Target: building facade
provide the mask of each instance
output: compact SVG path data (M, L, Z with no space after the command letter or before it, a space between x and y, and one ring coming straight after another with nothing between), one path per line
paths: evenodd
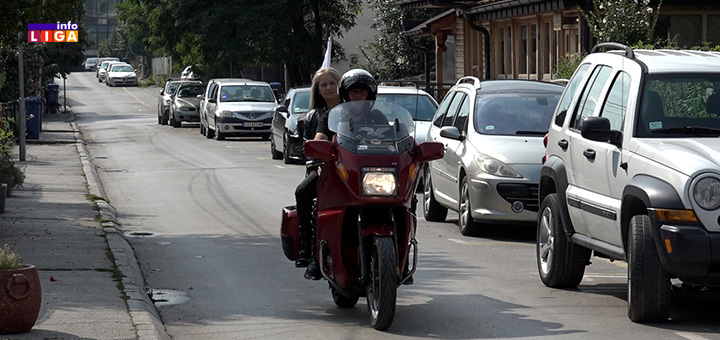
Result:
M464 76L472 75L482 79L517 79L552 80L556 65L565 57L580 52L588 52L594 44L592 37L579 9L591 11L593 0L487 0L473 1L451 0L399 0L394 3L403 8L446 8L447 11L404 32L405 36L412 38L428 35L433 36L436 42L435 61L436 83L447 85ZM655 29L656 36L674 41L680 48L687 48L705 43L720 44L720 3L697 0L663 0ZM656 8L657 0L650 4Z
M91 45L85 49L85 56L98 56L97 50L100 43L106 40L111 32L118 25L117 15L115 5L122 2L122 0L86 0L85 5L85 15L83 20L85 24L88 34L88 40Z

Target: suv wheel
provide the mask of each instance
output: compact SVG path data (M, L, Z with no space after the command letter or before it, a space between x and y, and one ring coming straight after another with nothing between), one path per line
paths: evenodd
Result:
M173 113L170 119L171 126L174 128L177 128L181 126L181 121L176 120Z
M671 284L669 275L661 265L651 230L650 221L648 215L635 215L630 222L630 235L628 257L628 317L634 322L665 322L669 315L669 297Z
M163 112L162 115L160 123L162 125L166 125L168 124L169 116L169 110L168 112L167 110Z
M201 122L200 126L201 124L200 129L200 134L204 136L206 134L205 129L205 127Z
M214 137L215 131L211 129L208 121L206 128L206 132L205 137L208 139L212 139Z
M537 265L541 280L546 286L556 288L576 288L581 281L591 254L590 250L581 246L571 243L567 237L562 223L560 210L559 199L555 192L546 196L541 205L538 220L536 242Z
M423 186L423 205L424 217L427 221L436 222L444 222L448 212L448 209L442 206L434 199L432 185L429 170L426 170L424 178L425 182Z
M463 178L460 193L458 211L458 224L461 234L467 236L478 236L484 234L484 226L474 220L471 213L472 209L470 200L469 185L467 176Z

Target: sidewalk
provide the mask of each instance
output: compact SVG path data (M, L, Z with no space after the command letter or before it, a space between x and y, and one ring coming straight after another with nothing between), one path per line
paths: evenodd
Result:
M28 334L0 335L0 339L169 339L154 306L145 292L143 278L134 252L117 227L113 208L103 200L104 192L89 158L72 113L43 115L41 138L27 141L25 162L15 161L27 175L23 187L14 189L6 201L5 213L0 214L0 246L7 244L21 255L25 263L33 264L38 268L42 289L42 305L38 321ZM16 145L14 152L17 161L19 152Z

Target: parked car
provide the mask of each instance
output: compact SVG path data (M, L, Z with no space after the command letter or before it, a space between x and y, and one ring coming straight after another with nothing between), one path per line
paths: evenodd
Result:
M720 118L720 52L681 50L637 50L615 43L601 43L593 48L576 69L556 109L547 137L546 161L541 169L539 195L541 204L537 227L536 259L539 276L546 286L556 288L573 288L579 285L592 255L627 262L627 315L634 322L665 322L669 315L671 279L676 278L689 290L720 286Z
M103 61L100 65L98 72L98 82L102 83L106 81L107 72L110 65L115 64L126 64L119 61Z
M95 66L96 78L99 78L99 71L100 67L104 61L120 61L119 58L115 57L100 57L102 58L98 58L98 60Z
M169 117L170 124L174 127L180 127L182 122L200 122L199 111L198 111L200 99L205 90L205 86L199 82L181 82L173 95Z
M181 83L188 82L188 81L176 79L167 79L164 88L160 91L160 95L158 98L158 125L167 125L169 121L171 104L172 102L172 96L175 92ZM201 84L201 82L197 81L192 81L192 83Z
M544 152L543 137L547 132L554 109L564 88L561 84L524 80L500 80L482 81L474 77L463 77L453 86L442 101L433 119L427 141L437 141L447 145L443 159L430 162L423 192L424 214L427 221L444 221L449 209L459 212L458 225L462 235L478 235L484 231L484 223L531 223L536 221L538 208L537 193L541 163Z
M310 109L309 103L311 91L311 87L291 88L273 112L270 147L272 159L278 159L282 158L285 164L301 161L305 160L303 148L304 142L301 129L298 129L298 123ZM281 146L281 150L278 150L278 146Z
M240 78L216 78L208 81L206 88L200 100L199 104L200 128L200 133L207 138L213 138L214 134L208 136L207 130L208 123L206 117L207 117L206 110L209 103L208 98L217 96L216 92L221 83L239 82L243 82L248 81L248 79Z
M273 122L273 131L271 139L271 154L273 159L283 159L286 164L304 160L303 145L304 141L297 129L297 122L309 109L310 88L298 88L290 90L274 113ZM434 98L424 91L413 87L393 86L378 86L377 102L390 102L404 106L413 117L415 124L415 138L418 143L425 141L430 122L438 106ZM279 150L279 145L282 145L282 150Z
M417 143L425 141L431 125L431 121L437 109L438 105L437 101L430 95L426 91L418 89L413 86L390 86L382 85L378 87L377 101L384 102L391 102L399 105L405 108L412 115L415 125L415 139Z
M266 140L270 138L273 111L277 105L273 92L268 83L243 79L227 79L211 81L214 85L209 94L205 99L201 121L205 122L206 137L222 140L230 136L260 136Z
M85 71L94 71L96 70L96 66L98 62L99 59L95 57L90 57L85 59L84 67Z
M105 78L105 82L107 86L127 85L136 86L138 85L138 77L135 69L131 65L122 63L117 63L109 65Z

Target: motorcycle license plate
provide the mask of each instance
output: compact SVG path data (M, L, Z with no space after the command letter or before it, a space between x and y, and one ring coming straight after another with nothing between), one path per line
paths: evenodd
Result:
M244 125L246 127L261 127L263 126L263 122L245 122Z

